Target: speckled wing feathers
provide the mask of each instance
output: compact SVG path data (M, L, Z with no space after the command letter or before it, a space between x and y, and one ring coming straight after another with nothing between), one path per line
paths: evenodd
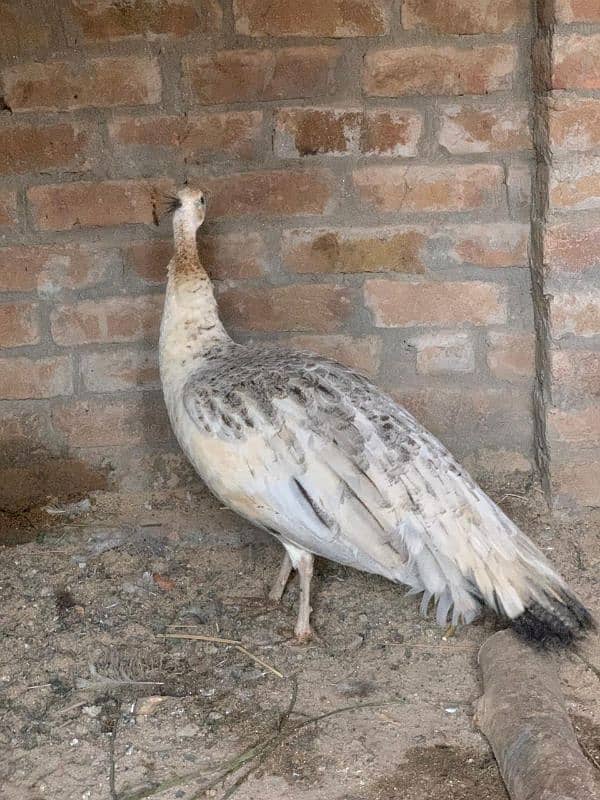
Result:
M202 434L231 442L248 466L248 477L242 483L253 500L251 513L223 489L219 496L233 508L290 543L314 553L409 585L416 592L424 591L422 607L425 611L432 596L437 599L437 618L442 623L453 606L453 620L470 620L478 613L479 599L511 617L517 616L533 600L542 602L545 593L564 586L538 550L479 488L438 441L396 403L360 375L332 361L309 354L268 347L250 347L229 343L218 346L185 385L183 399L188 414Z

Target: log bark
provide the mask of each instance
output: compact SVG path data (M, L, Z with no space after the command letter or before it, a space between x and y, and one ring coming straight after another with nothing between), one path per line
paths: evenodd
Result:
M491 744L505 784L512 800L600 800L600 773L581 752L568 715L552 656L534 648L511 631L506 630L493 635L481 647L478 658L483 673L484 693L477 707L476 723Z

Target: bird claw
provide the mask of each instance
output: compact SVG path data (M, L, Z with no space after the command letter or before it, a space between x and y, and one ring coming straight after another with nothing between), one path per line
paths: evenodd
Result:
M451 624L446 628L446 629L442 637L443 640L446 640L450 638L453 638L456 634L457 629L455 625Z

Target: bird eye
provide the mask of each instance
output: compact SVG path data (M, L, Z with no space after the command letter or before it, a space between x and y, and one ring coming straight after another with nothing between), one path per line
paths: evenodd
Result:
M200 204L203 206L205 206L205 201L206 203L204 196L201 196L200 200Z

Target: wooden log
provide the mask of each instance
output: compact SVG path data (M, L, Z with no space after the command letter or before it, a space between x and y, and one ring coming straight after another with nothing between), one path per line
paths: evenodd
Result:
M483 672L484 694L479 702L476 714L476 723L491 744L505 784L512 800L600 800L600 774L581 751L568 716L552 656L531 646L512 631L506 630L492 635L480 649L478 659Z

